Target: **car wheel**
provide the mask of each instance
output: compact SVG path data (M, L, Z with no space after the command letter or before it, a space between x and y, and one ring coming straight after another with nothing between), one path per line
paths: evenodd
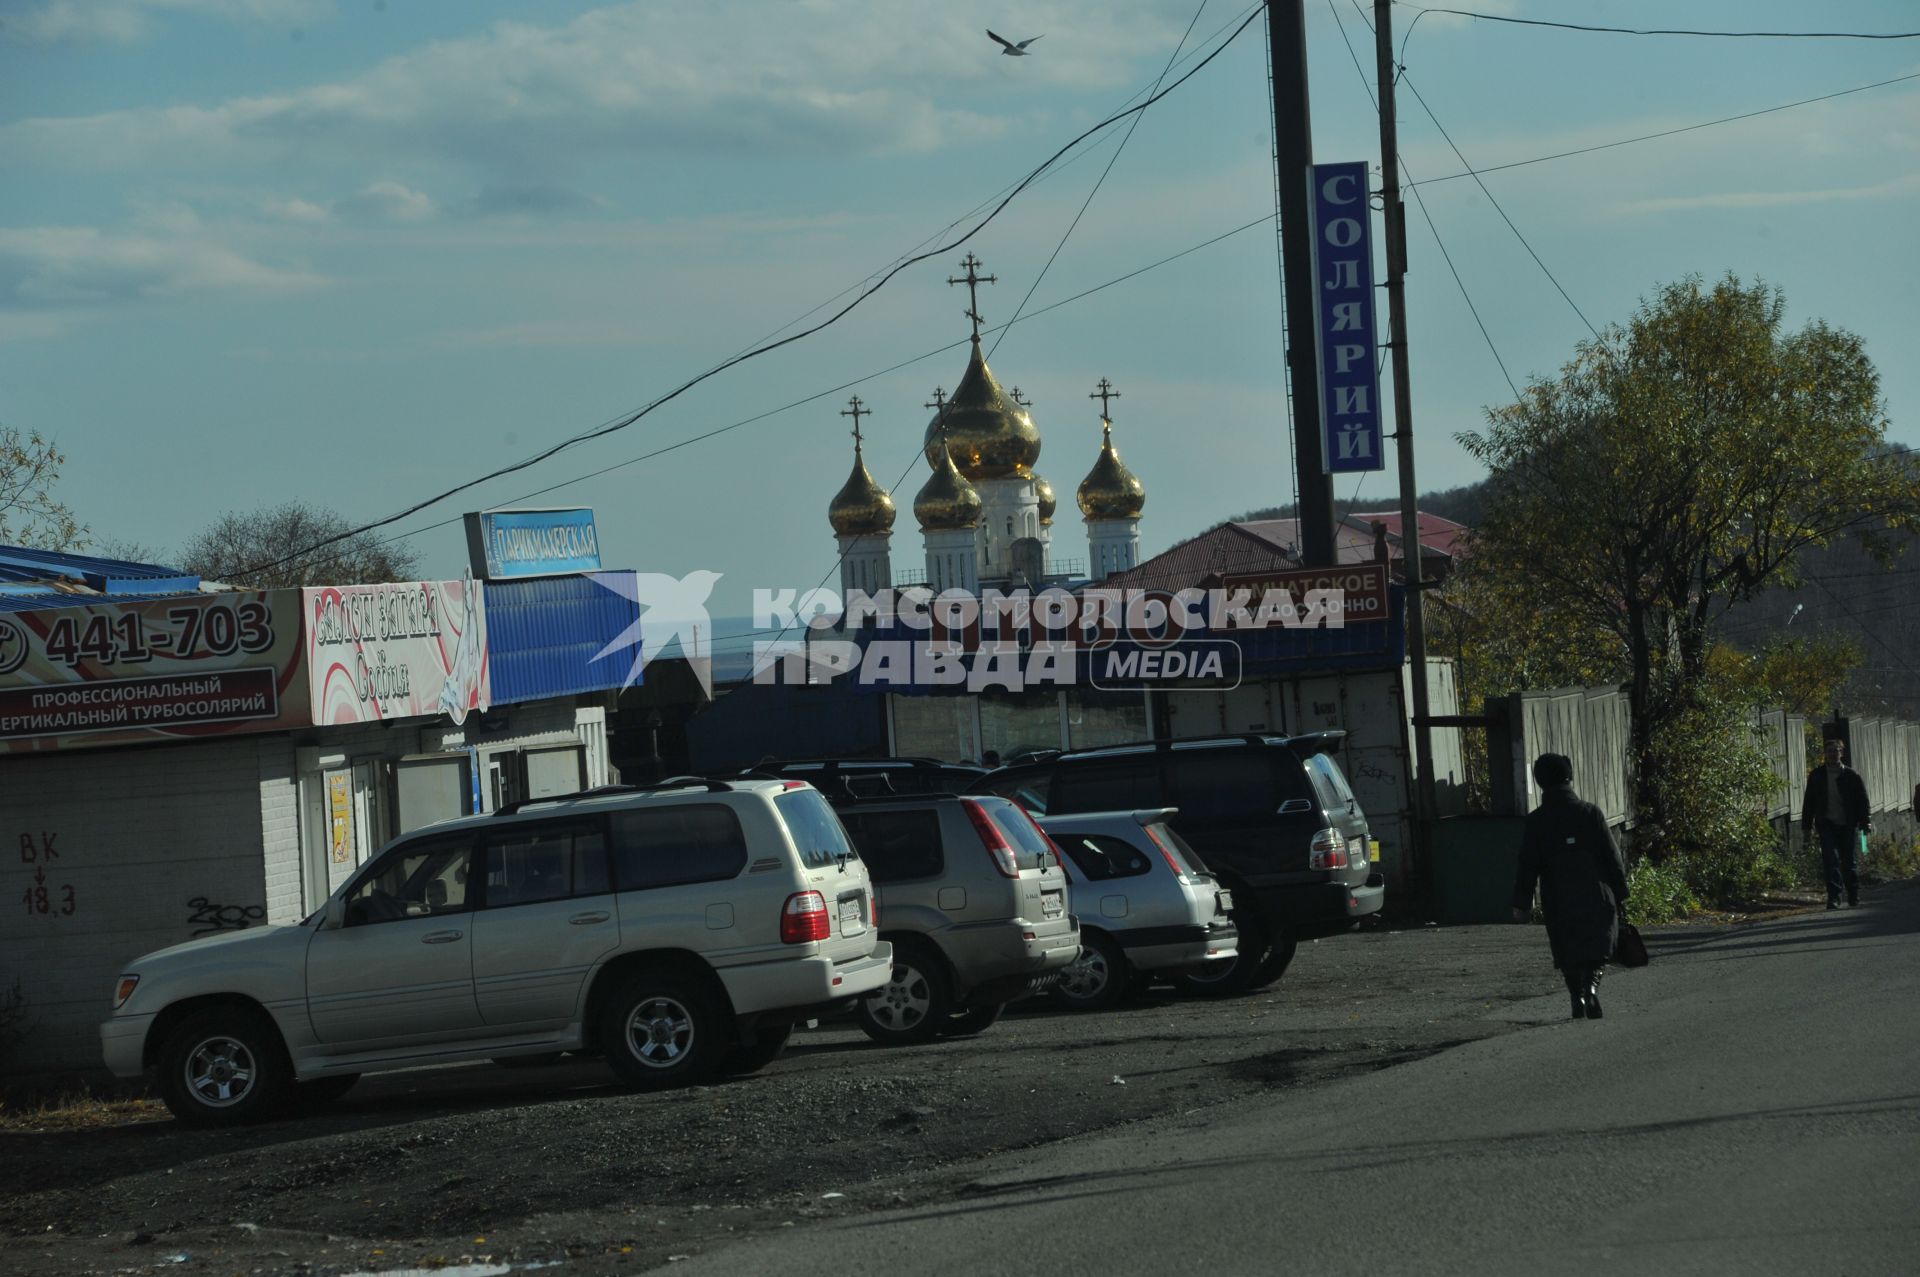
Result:
M538 1054L495 1057L491 1061L501 1068L516 1069L525 1069L551 1066L560 1063L566 1054L562 1052L547 1052Z
M273 1113L290 1093L293 1073L277 1029L264 1014L237 1008L215 1008L189 1015L169 1036L159 1055L158 1086L164 1103L177 1119L194 1125L227 1126L259 1120Z
M1001 1016L1007 1003L995 1003L989 1005L970 1008L952 1013L940 1028L940 1035L944 1037L966 1037L978 1035L994 1025Z
M1273 941L1266 955L1255 969L1249 990L1257 990L1267 988L1276 982L1283 976L1297 952L1298 939L1284 932Z
M360 1074L343 1074L296 1082L292 1085L290 1098L292 1109L297 1112L321 1109L346 1095L360 1080Z
M1115 1006L1126 994L1130 978L1129 964L1117 943L1099 931L1084 931L1080 951L1074 962L1061 971L1059 979L1052 991L1053 998L1062 1005L1076 1011L1104 1010Z
M1240 922L1236 957L1206 963L1198 968L1172 974L1170 978L1175 987L1188 995L1202 997L1225 997L1242 995L1254 988L1258 971L1271 946L1265 926L1249 919Z
M702 981L670 968L644 972L624 980L602 1010L600 1039L609 1065L621 1083L640 1089L653 1090L698 1082L713 1073L732 1046L730 1025Z
M894 943L893 964L888 982L856 1004L856 1017L862 1030L872 1039L883 1044L925 1043L936 1037L952 1012L952 998L944 963L930 945L904 939Z
M756 1072L768 1066L782 1054L793 1032L793 1025L787 1024L776 1026L762 1026L755 1031L755 1039L752 1043L736 1045L728 1052L719 1069L722 1074L742 1075Z

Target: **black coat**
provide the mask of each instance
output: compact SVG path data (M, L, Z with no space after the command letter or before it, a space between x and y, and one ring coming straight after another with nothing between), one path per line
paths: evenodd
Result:
M1837 781L1845 812L1827 813L1827 781L1824 764L1810 772L1803 795L1802 814L1803 830L1810 832L1816 819L1826 819L1829 823L1848 829L1871 829L1870 803L1863 779L1850 767L1844 766Z
M1578 798L1569 785L1547 789L1539 807L1526 816L1519 865L1513 895L1514 909L1530 910L1537 882L1555 966L1604 962L1612 957L1618 936L1618 914L1628 895L1623 861L1602 813L1596 806Z

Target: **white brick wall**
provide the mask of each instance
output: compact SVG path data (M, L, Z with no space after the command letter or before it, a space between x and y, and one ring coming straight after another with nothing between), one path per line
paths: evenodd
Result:
M300 798L295 769L294 744L289 736L256 737L264 883L269 922L277 924L298 922L307 913L302 884Z
M96 1025L106 1012L113 982L128 960L189 938L221 916L264 921L268 899L262 871L261 766L256 740L240 739L135 749L110 749L0 758L0 979L10 988L16 976L29 1003L32 1029L17 1067L100 1067ZM37 892L47 891L43 914Z

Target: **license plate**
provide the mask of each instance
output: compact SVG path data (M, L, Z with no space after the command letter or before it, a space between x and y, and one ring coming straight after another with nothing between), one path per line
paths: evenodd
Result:
M865 908L863 899L858 897L839 901L839 908L842 934L853 934L865 929Z
M1370 863L1376 863L1380 860L1381 850L1380 842L1376 839L1369 839L1368 848L1368 859Z
M1217 892L1217 911L1221 913L1230 913L1233 907L1233 899L1231 891L1223 891Z
M1064 911L1064 900L1063 893L1056 890L1043 891L1042 898L1043 915L1050 918L1060 916Z

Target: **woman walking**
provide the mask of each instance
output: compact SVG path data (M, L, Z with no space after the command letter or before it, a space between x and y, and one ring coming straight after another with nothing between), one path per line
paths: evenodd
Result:
M1603 1015L1596 990L1601 969L1613 954L1626 907L1628 890L1621 856L1600 809L1578 797L1572 788L1572 762L1563 755L1544 754L1535 761L1532 774L1544 793L1540 805L1526 816L1522 846L1512 901L1514 922L1528 922L1537 883L1554 964L1562 971L1571 1000L1572 1018L1598 1019Z

